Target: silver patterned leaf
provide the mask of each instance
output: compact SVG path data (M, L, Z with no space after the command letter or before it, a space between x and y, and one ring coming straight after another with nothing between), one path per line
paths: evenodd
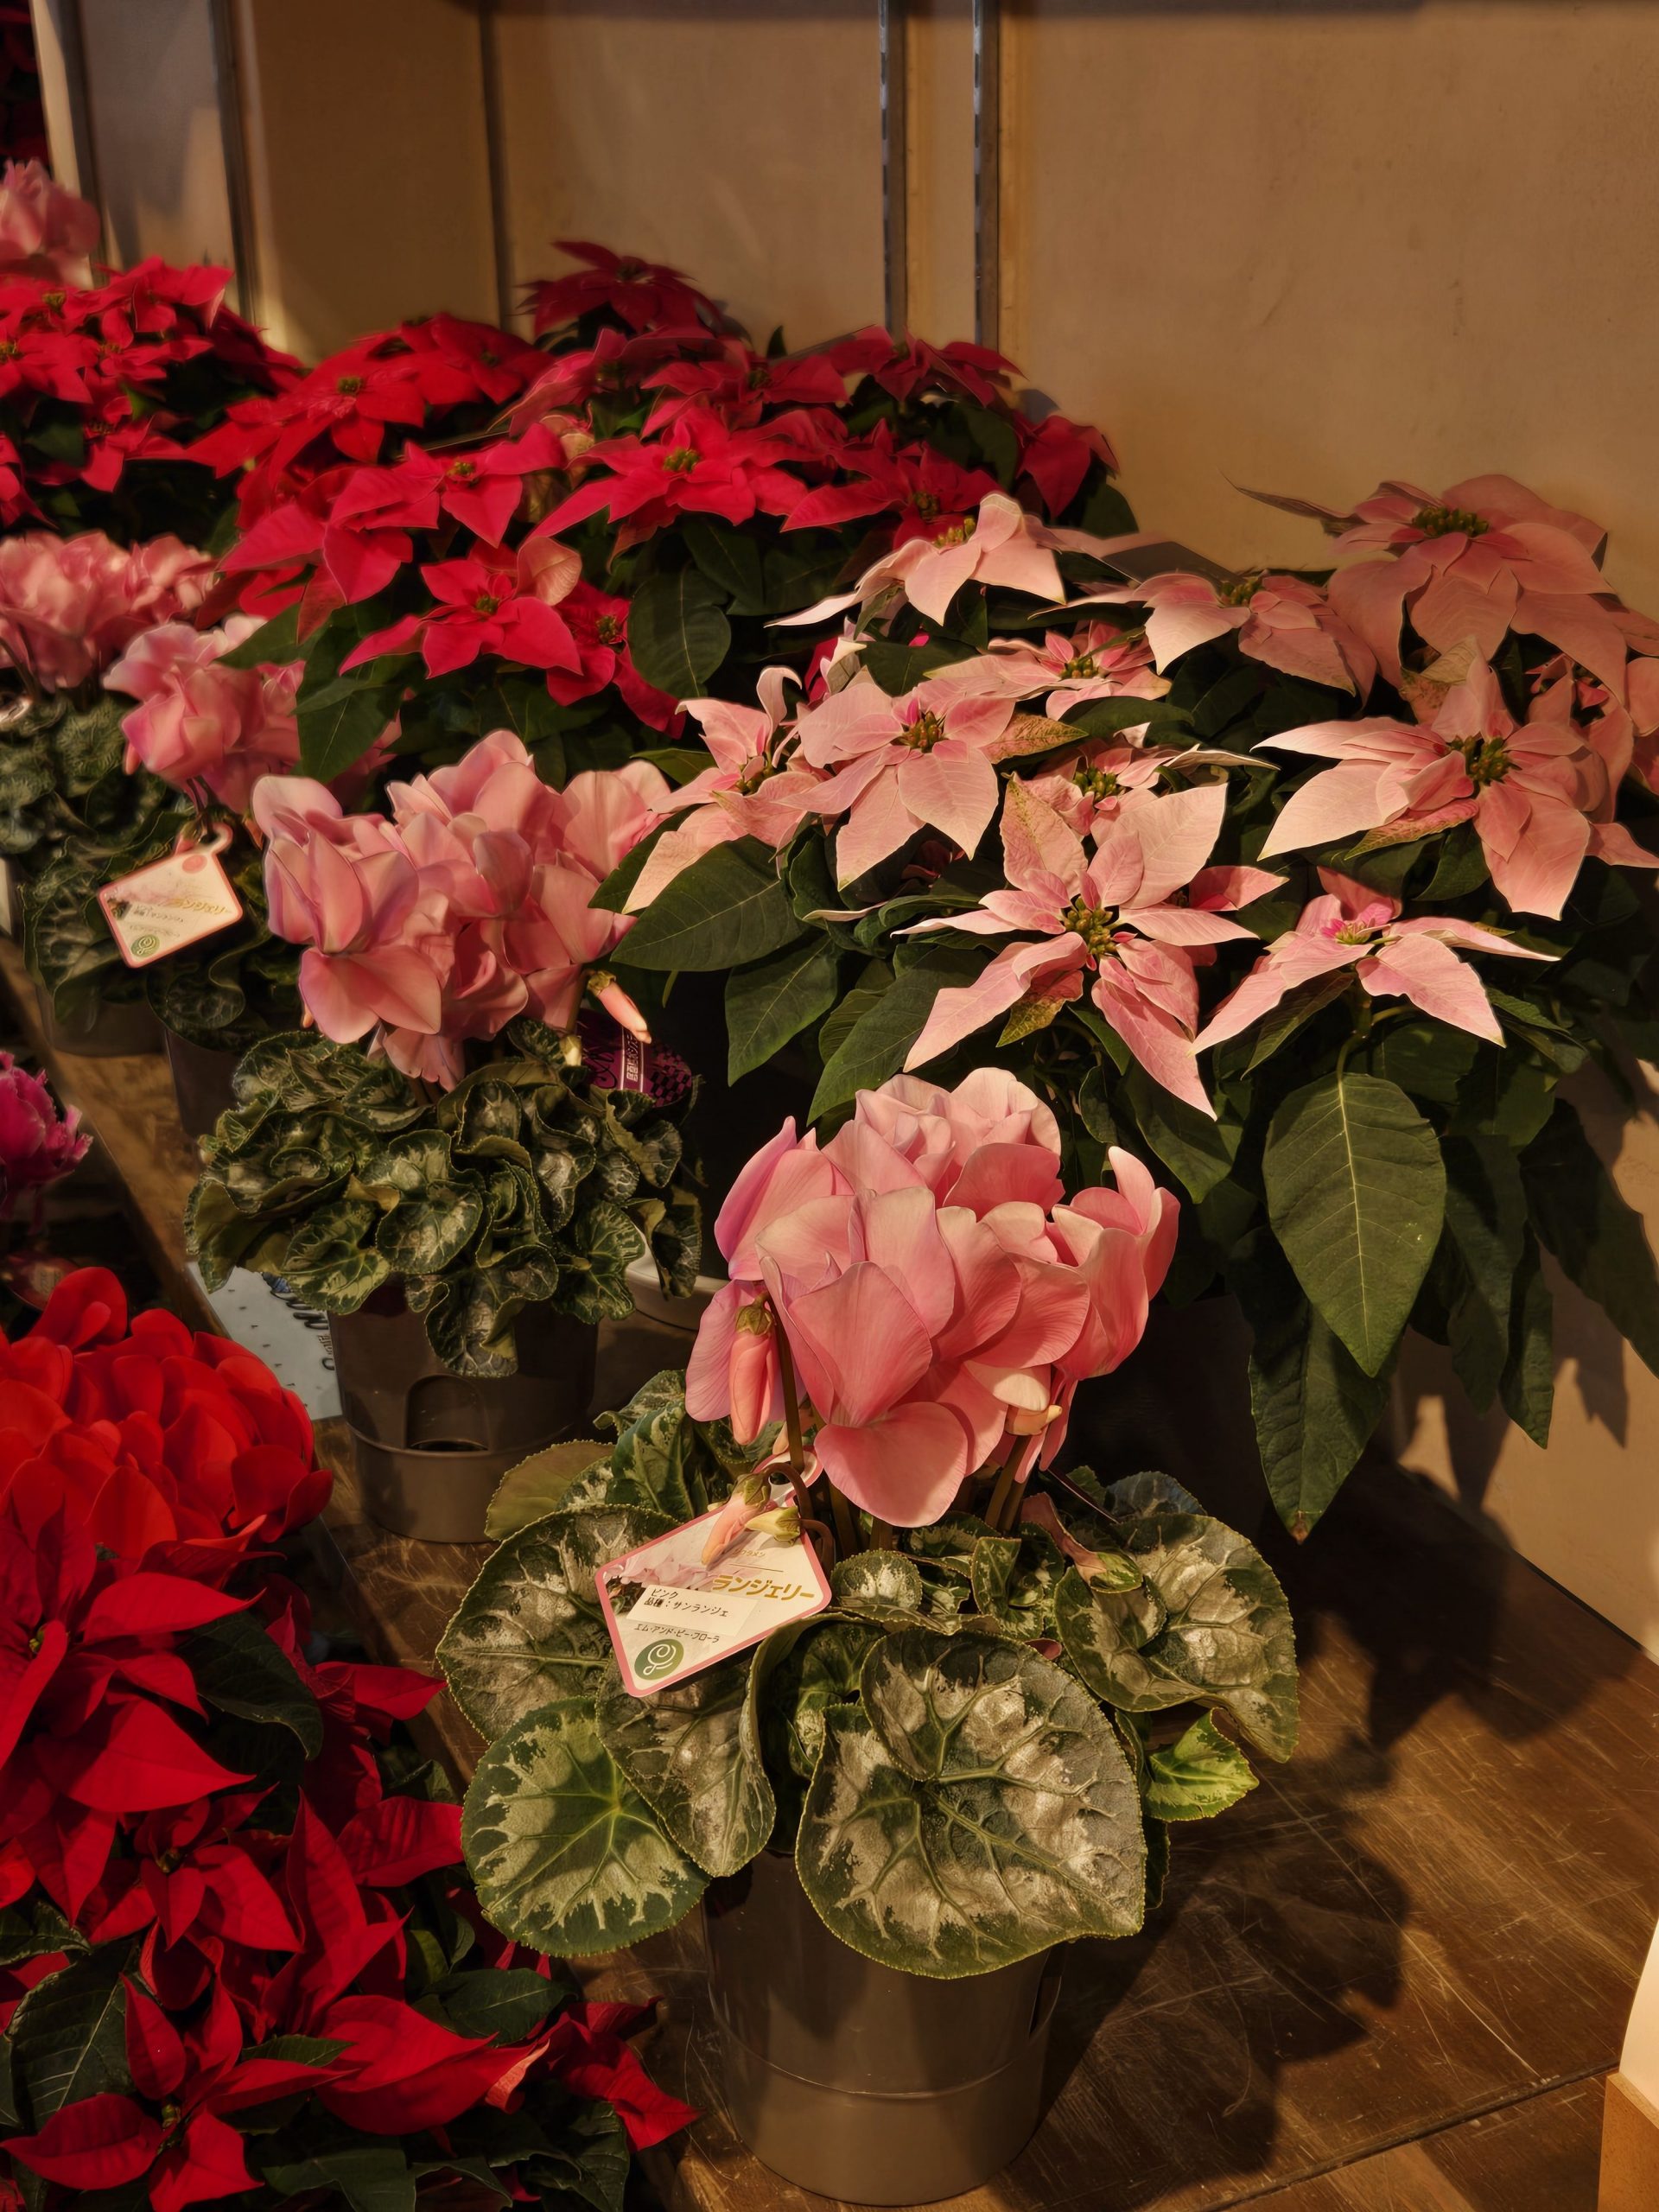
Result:
M1217 1704L1230 1713L1250 1740L1275 1760L1287 1758L1295 1746L1298 1717L1294 1627L1283 1594L1268 1564L1244 1538L1207 1516L1159 1512L1122 1528L1123 1549L1137 1562L1165 1617L1159 1623L1134 1612L1136 1592L1105 1592L1069 1572L1056 1593L1056 1624L1068 1661L1096 1695L1128 1712L1150 1712L1187 1702Z
M748 1695L750 1665L746 1658L711 1668L642 1699L628 1693L613 1667L600 1690L595 1717L601 1741L658 1815L673 1840L711 1876L735 1873L763 1848L772 1833L777 1806L761 1761L758 1722Z
M925 1591L920 1571L912 1559L895 1550L874 1550L855 1553L836 1563L830 1572L836 1602L847 1611L881 1618L912 1618L922 1611Z
M466 1796L462 1825L463 1849L483 1912L498 1929L538 1951L557 1956L588 1955L624 1948L677 1923L701 1897L707 1878L675 1844L601 1740L588 1700L550 1705L518 1721L484 1755Z
M758 1649L750 1677L750 1698L756 1713L763 1753L779 1808L773 1840L781 1845L794 1839L805 1793L823 1748L825 1715L833 1707L856 1704L862 1663L884 1631L873 1619L822 1615L776 1630Z
M1003 1640L910 1628L880 1639L863 1663L861 1709L836 1707L826 1714L824 1746L807 1796L797 1844L797 1866L804 1891L829 1929L853 1948L901 1970L945 1979L984 1973L1076 1937L1132 1934L1143 1919L1146 1849L1139 1794L1113 1727L1075 1680L1032 1651Z
M461 1712L488 1738L550 1701L594 1691L611 1649L594 1580L596 1567L673 1525L665 1515L601 1508L548 1516L510 1537L486 1564L444 1632L435 1655Z

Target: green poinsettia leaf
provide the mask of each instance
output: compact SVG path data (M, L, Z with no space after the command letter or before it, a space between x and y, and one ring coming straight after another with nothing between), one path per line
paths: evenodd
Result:
M634 594L628 611L628 648L635 667L646 682L677 702L702 696L730 648L731 630L723 608L725 593L698 567L649 578Z
M317 1758L322 1748L322 1720L317 1700L260 1621L249 1613L236 1613L195 1630L183 1644L183 1654L200 1697L208 1705L245 1719L281 1726L292 1732L308 1758Z
M1224 1812L1256 1786L1256 1778L1243 1752L1222 1734L1207 1714L1193 1723L1174 1744L1147 1754L1143 1795L1147 1814L1160 1822L1210 1817Z
M783 1046L830 1010L836 1001L839 969L838 950L828 938L814 932L747 967L734 970L726 980L724 1000L728 1048L727 1079L732 1083L770 1061Z
M1272 1227L1308 1298L1367 1375L1376 1375L1397 1344L1439 1240L1445 1205L1446 1174L1435 1132L1398 1085L1382 1077L1349 1071L1325 1077L1293 1093L1276 1110L1268 1134L1262 1169Z
M482 1910L496 1928L540 1951L561 1957L618 1950L674 1925L697 1903L707 1878L675 1843L602 1743L589 1707L569 1703L548 1707L518 1721L484 1756L467 1792L463 1815L463 1847Z
M1152 1712L1189 1701L1219 1705L1230 1713L1249 1739L1271 1758L1286 1759L1295 1746L1298 1713L1294 1629L1282 1592L1264 1560L1242 1536L1206 1516L1156 1513L1124 1529L1123 1548L1139 1563L1162 1618L1134 1592L1103 1592L1071 1569L1055 1592L1055 1621L1067 1660L1096 1695L1130 1713Z
M999 1639L912 1629L882 1638L864 1662L861 1709L833 1708L801 1820L796 1857L803 1888L828 1927L850 1947L903 1971L945 1979L984 1973L1075 1937L1131 1934L1142 1921L1146 1852L1139 1793L1114 1730L1077 1681L1033 1652Z
M131 2089L125 2053L125 1993L122 1979L127 1946L111 1942L78 1957L28 1992L16 2009L9 2030L17 2092L33 2127L39 2130L60 2108L98 2094Z
M445 1631L435 1655L461 1711L483 1736L493 1737L542 1705L594 1690L611 1649L594 1583L594 1568L674 1525L666 1515L604 1507L550 1516L511 1536L485 1565Z
M756 840L747 838L715 847L672 880L638 918L618 954L628 967L664 971L728 971L766 957L802 937L804 926L796 917L778 873L775 855Z
M772 1834L777 1808L762 1761L758 1724L748 1696L750 1664L747 1656L709 1669L643 1699L629 1694L613 1670L600 1690L595 1715L600 1738L632 1784L651 1804L672 1840L709 1876L730 1875L756 1856Z

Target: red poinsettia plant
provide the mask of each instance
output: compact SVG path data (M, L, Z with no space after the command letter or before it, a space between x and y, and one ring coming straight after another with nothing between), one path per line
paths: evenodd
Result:
M0 530L46 524L67 535L95 527L127 543L172 531L193 545L208 544L229 503L210 469L191 466L197 442L238 398L276 392L291 380L296 365L225 302L231 272L205 264L176 269L153 257L92 284L73 282L34 256L1 255L0 325ZM17 236L25 246L42 227L32 206L18 215L19 182L10 178L0 190L0 237Z
M520 1950L483 1923L461 1864L459 1806L401 1732L440 1688L416 1671L330 1656L270 1542L315 1515L327 1493L304 1411L251 1355L157 1313L129 1319L115 1278L96 1268L67 1278L29 1337L0 1347L0 1459L10 1477L0 1513L0 2199L50 2207L92 2191L163 2211L232 2197L263 2205L376 2187L410 2202L416 2183L492 2176L503 2196L544 2203L573 2189L594 2207L620 2206L630 2146L658 2141L689 2116L654 2088L625 2039L649 2009L582 2003L546 1960Z

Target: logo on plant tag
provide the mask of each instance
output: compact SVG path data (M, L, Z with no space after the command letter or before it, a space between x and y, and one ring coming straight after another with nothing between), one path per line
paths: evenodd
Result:
M830 1603L830 1587L811 1544L752 1530L739 1537L712 1562L703 1562L702 1550L717 1509L598 1567L595 1585L624 1684L636 1696L650 1695L760 1642L777 1627L820 1612Z
M184 834L172 854L113 882L99 892L99 903L124 963L139 969L231 925L242 918L242 904L217 856L230 842L229 831L220 830L199 845Z

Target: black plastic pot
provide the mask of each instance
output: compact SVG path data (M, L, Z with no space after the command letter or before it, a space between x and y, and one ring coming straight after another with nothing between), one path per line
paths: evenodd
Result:
M56 1015L49 993L37 986L36 995L46 1039L54 1050L75 1056L104 1058L132 1056L161 1051L163 1039L160 1026L144 1001L98 1001L81 1019L67 1023Z
M163 1030L163 1039L181 1124L186 1135L194 1141L212 1132L219 1116L232 1105L232 1081L239 1057L234 1051L220 1051L195 1045L169 1029Z
M763 2163L802 2189L860 2205L914 2205L959 2195L988 2182L1026 2145L1041 2115L1043 2067L1064 1954L1057 1949L986 1974L945 1981L905 1974L856 1954L831 1935L803 1895L791 1857L767 1850L738 1875L711 1884L703 1903L711 1999L720 2038L726 2112L737 2133Z
M389 1284L354 1315L331 1318L330 1331L344 1415L352 1431L364 1509L375 1522L402 1535L433 1541L463 1543L482 1541L486 1508L502 1475L529 1455L579 1429L588 1414L593 1391L598 1330L537 1307L521 1314L517 1325L519 1370L496 1381L458 1376L445 1367L430 1348L423 1319L409 1312L400 1287Z

